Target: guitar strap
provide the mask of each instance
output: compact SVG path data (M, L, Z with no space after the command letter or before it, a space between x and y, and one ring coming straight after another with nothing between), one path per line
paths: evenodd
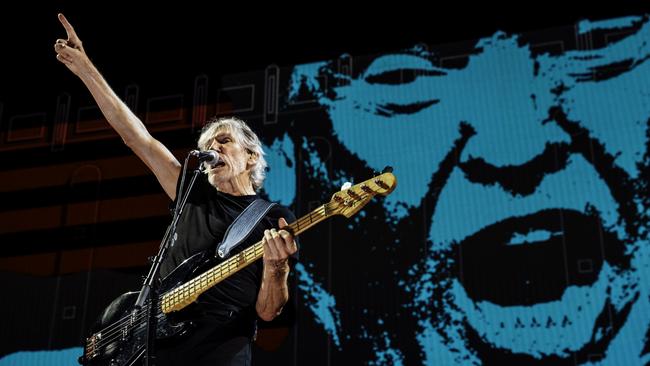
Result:
M225 258L233 249L243 242L266 215L271 208L277 204L261 199L256 199L240 213L227 229L222 242L217 247L217 253L221 258Z

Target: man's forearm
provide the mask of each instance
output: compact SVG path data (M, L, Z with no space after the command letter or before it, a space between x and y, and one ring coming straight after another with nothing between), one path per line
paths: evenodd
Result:
M289 270L288 262L284 262L283 264L279 265L268 263L264 263L264 268L262 281L256 305L256 309L258 314L263 320L270 321L280 314L289 297L287 281Z
M103 114L109 123L129 146L133 145L139 138L148 137L149 134L144 126L137 116L135 116L125 103L115 94L103 77L92 63L91 63L79 77L89 90Z
M90 60L81 61L76 74L86 86L92 95L107 121L116 131L128 147L132 149L135 153L152 171L169 197L175 200L175 190L181 166L173 154L161 143L152 137L142 122L116 94Z

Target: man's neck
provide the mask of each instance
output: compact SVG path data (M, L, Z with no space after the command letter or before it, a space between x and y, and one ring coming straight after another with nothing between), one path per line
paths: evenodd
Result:
M246 183L241 182L240 179L235 178L233 181L219 182L216 183L216 187L218 191L229 194L234 196L255 195L255 191L247 176L246 179Z

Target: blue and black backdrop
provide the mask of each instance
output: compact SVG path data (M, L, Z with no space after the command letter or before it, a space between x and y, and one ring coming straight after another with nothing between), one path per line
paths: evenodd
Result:
M638 365L650 363L650 152L650 17L641 15L597 21L583 21L570 26L519 34L497 32L476 40L446 44L418 44L406 49L369 55L343 55L339 58L228 75L216 83L206 75L197 75L185 90L161 95L133 83L118 92L154 134L181 159L193 147L203 122L212 115L236 115L248 121L263 139L270 167L262 194L291 207L299 217L326 201L346 182L359 183L390 164L399 182L390 196L372 201L355 217L331 219L304 234L290 303L283 316L271 323L261 323L255 350L255 361L305 365L495 365ZM154 254L169 219L168 200L147 168L132 155L107 125L92 101L62 92L53 111L3 115L0 136L0 210L1 274L0 365L72 364L81 351L81 343L99 312L119 293L139 288L148 256Z

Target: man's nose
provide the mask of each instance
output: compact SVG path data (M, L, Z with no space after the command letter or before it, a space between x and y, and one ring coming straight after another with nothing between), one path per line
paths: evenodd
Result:
M487 163L496 167L516 167L524 164L543 154L548 145L559 145L563 143L570 144L571 137L552 120L545 122L539 121L529 122L513 119L509 121L493 121L496 123L472 124L476 133L469 140L459 159L461 163L480 158Z
M214 141L210 147L210 149L217 151L219 153L223 152L222 151L222 145L219 143L215 141L215 143Z

